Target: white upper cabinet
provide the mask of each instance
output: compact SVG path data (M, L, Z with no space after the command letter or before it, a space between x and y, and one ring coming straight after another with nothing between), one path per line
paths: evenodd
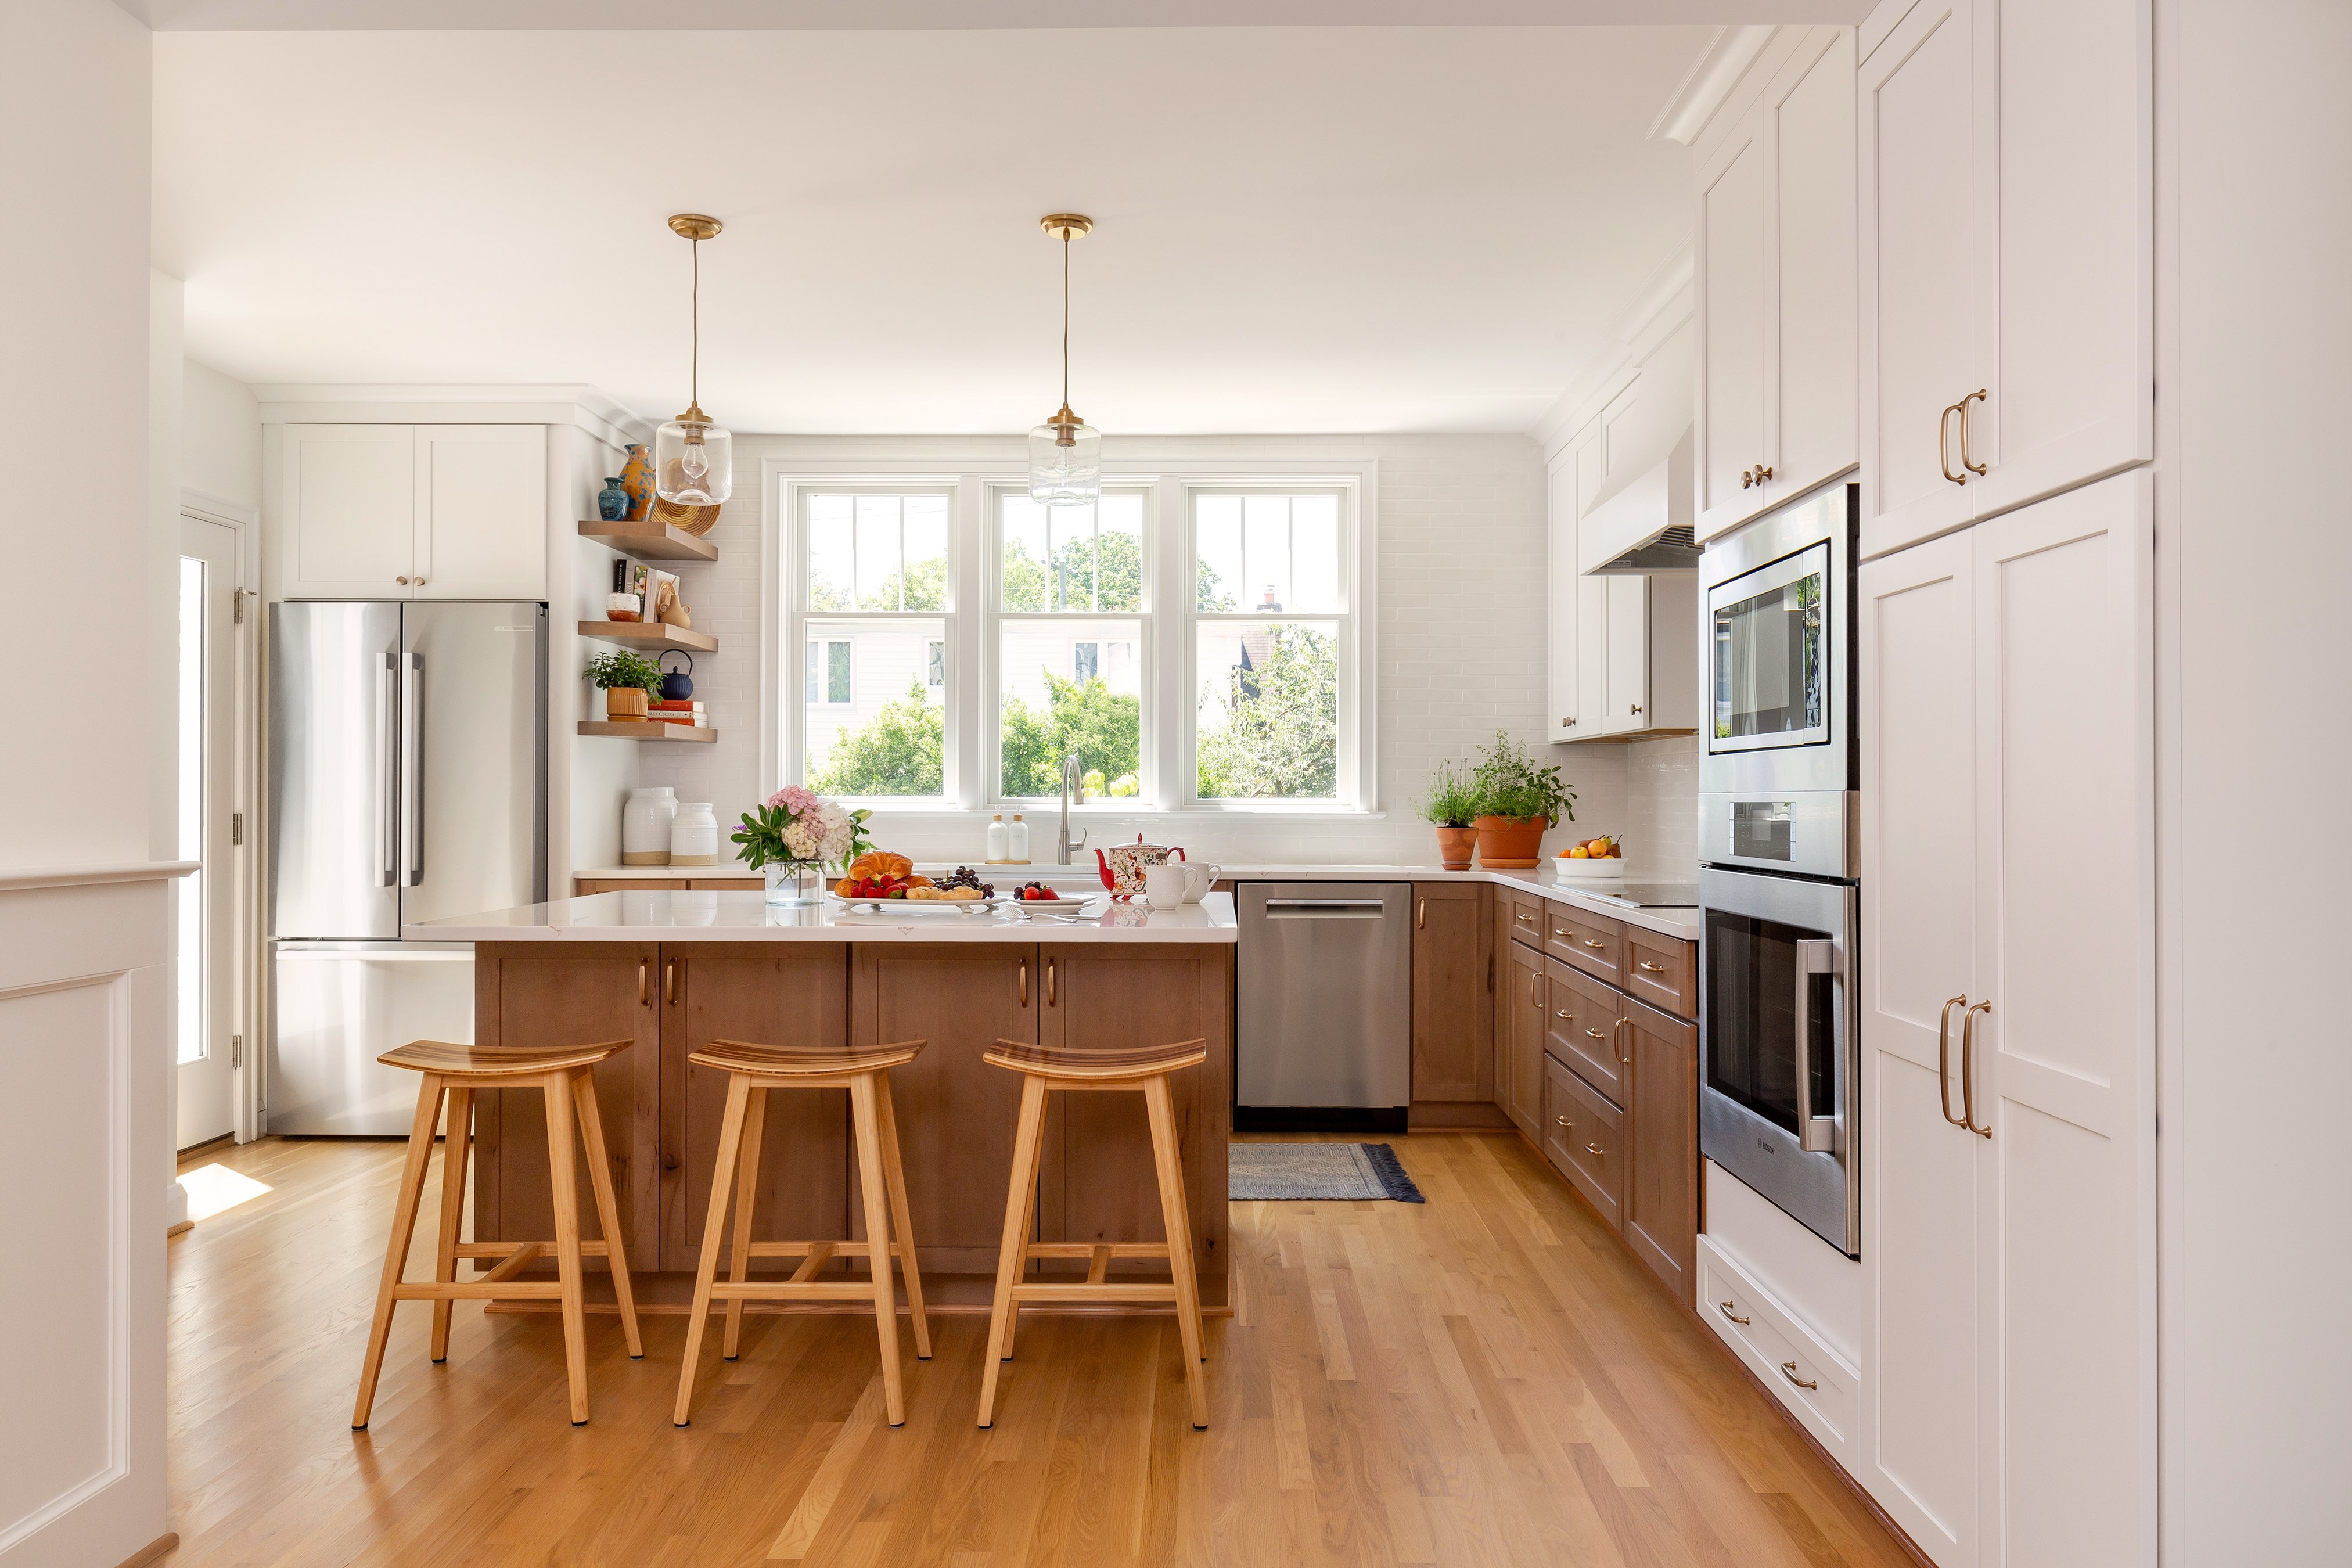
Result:
M1890 0L1861 29L1865 54L1859 69L1863 554L1872 556L2147 460L2153 451L2151 79L2147 0Z
M1706 541L1852 468L1856 461L1856 300L1854 236L1853 35L1846 28L1809 29L1700 162L1695 246L1697 369L1696 535Z
M1548 475L1549 594L1548 622L1549 649L1548 686L1549 714L1546 738L1556 742L1576 739L1580 710L1579 672L1579 601L1582 580L1577 568L1577 496L1580 448L1570 447L1553 460Z
M284 426L276 593L283 598L546 598L549 524L545 427L541 426L288 425Z

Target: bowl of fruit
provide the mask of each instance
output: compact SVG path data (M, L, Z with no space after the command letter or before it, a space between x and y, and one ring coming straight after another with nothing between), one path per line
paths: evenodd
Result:
M1564 881L1601 882L1622 880L1624 875L1621 842L1617 836L1610 835L1578 841L1556 853L1552 861L1558 879Z

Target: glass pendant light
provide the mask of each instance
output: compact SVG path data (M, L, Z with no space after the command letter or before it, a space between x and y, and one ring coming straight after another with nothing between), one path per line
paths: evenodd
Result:
M1091 218L1076 214L1055 214L1040 220L1045 233L1064 242L1063 401L1056 412L1029 434L1031 498L1046 506L1090 505L1099 498L1101 488L1101 434L1073 413L1068 403L1069 276L1069 242L1091 232Z
M673 232L693 242L693 353L688 408L656 431L654 452L656 492L660 500L684 506L705 506L724 502L731 496L731 434L701 411L698 401L698 243L722 232L720 221L699 214L677 214L667 220Z

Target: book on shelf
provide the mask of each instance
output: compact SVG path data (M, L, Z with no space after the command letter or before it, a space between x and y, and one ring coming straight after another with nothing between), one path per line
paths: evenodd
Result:
M663 723L693 727L709 727L709 721L708 714L695 714L652 712L647 715L652 721Z
M707 706L703 701L692 700L677 700L653 699L648 701L648 710L656 711L688 712L703 712Z

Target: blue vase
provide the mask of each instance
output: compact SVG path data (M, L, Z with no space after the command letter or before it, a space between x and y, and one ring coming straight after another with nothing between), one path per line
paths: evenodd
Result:
M597 505L600 520L606 521L625 521L628 516L632 500L618 476L606 478L603 488L597 495Z

